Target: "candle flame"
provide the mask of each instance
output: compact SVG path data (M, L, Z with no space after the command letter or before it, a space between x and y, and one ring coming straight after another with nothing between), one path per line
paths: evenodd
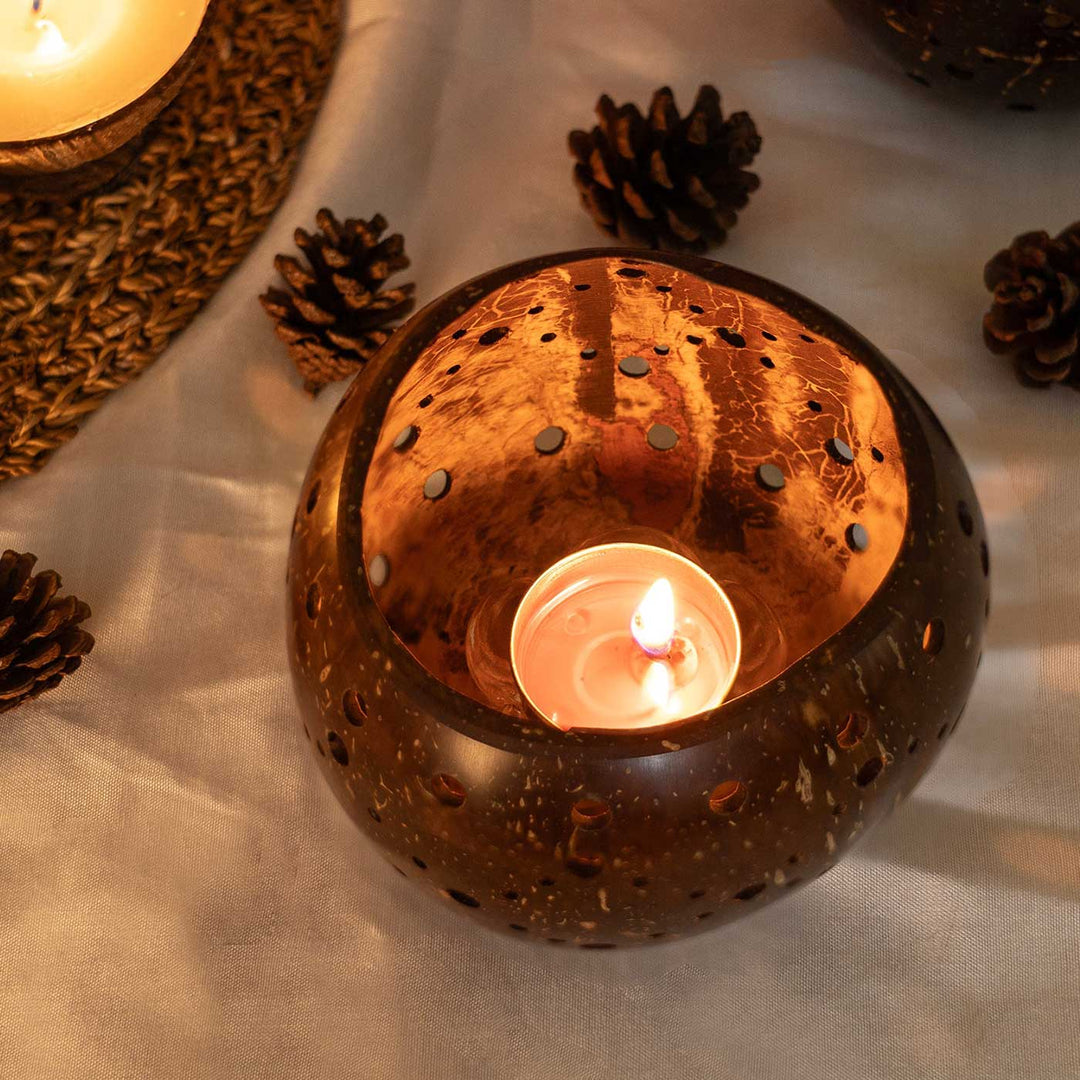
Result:
M41 34L35 49L35 55L42 62L56 61L65 55L70 50L57 25L47 18L37 18L34 23L35 27Z
M644 688L647 695L652 702L660 708L667 709L670 703L672 687L672 678L670 668L664 663L656 661L650 663L644 678Z
M675 631L675 607L672 586L666 578L660 578L652 585L635 611L631 623L631 632L634 639L646 654L652 657L663 657L669 652Z

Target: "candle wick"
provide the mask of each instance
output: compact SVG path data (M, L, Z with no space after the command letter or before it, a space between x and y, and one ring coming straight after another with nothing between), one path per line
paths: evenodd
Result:
M36 16L41 14L43 4L43 0L32 0L32 13Z

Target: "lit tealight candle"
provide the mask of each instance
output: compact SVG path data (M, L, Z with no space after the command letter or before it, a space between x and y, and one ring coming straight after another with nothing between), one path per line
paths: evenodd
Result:
M679 554L649 545L618 543L585 549L558 561L536 580L518 606L511 632L511 657L515 679L530 709L557 727L626 730L656 727L718 707L730 689L739 665L740 635L735 613L725 593L703 569Z
M207 0L2 0L0 7L0 143L22 142L67 133L110 115L144 94L173 66L195 38L206 11Z

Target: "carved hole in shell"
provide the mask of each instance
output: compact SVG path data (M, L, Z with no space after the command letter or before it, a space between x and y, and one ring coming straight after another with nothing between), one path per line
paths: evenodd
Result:
M807 406L813 413L820 413L823 407L817 400L807 400Z
M656 285L656 291L663 293L669 293L672 291L672 287L668 285Z
M844 750L850 750L858 746L867 735L870 724L869 717L862 713L856 712L851 712L845 718L837 733L836 740L839 747Z
M761 365L770 370L775 368L775 364L773 360L767 356L761 356L760 361Z
M458 329L450 336L455 340L459 340L466 335L466 331L463 329Z
M421 399L418 404L421 409L427 408L433 401L433 395L429 394Z
M922 640L922 650L932 657L937 656L943 648L945 640L945 624L941 618L935 617L928 622L924 629Z
M449 888L444 891L449 898L467 907L474 908L479 908L480 904L478 900L472 896L464 892L451 888Z
M509 929L520 932L528 932L528 928L524 925L513 923L508 924Z
M366 701L357 691L349 689L345 691L342 697L342 709L347 722L353 726L361 726L367 715Z
M548 877L544 877L539 880L538 884L542 887L551 887L555 885L555 879Z
M603 855L579 852L567 854L565 861L567 868L576 875L584 878L593 877L602 871L604 864Z
M963 81L969 81L975 78L975 71L950 62L945 63L945 69L950 77Z
M815 339L808 335L803 333L798 336L804 341L811 344L816 343Z
M980 560L982 571L984 576L989 576L989 554L987 542L983 541L980 544Z
M971 536L974 531L974 518L968 505L964 500L960 500L957 505L957 513L960 526L966 536Z
M724 342L736 348L744 348L746 344L745 339L743 335L726 327L721 327L716 330L718 334Z
M461 366L460 364L453 364L447 370L445 374L450 375L456 374L460 370Z
M382 819L381 816L374 807L368 807L367 812L370 818L376 823L381 823Z
M586 798L575 803L571 810L571 819L575 825L587 830L595 830L602 829L610 824L612 815L609 805L602 800L593 798Z
M510 333L510 328L506 326L492 327L480 335L478 339L478 343L483 346L489 346L494 344Z
M321 598L320 589L317 582L312 582L307 591L305 603L305 608L308 618L313 621L317 618L321 607Z
M741 901L748 901L753 899L762 893L766 887L765 883L757 883L743 888L734 894L734 899Z
M347 766L349 762L349 756L348 751L342 739L336 732L332 730L328 732L327 741L331 755L337 763L343 766Z
M514 890L508 890L503 893L503 897L509 901L513 902L519 900L519 893Z
M639 268L623 267L615 272L619 276L630 278L641 278L646 276L646 271Z
M417 856L412 856L412 861L419 869L423 870L427 870L427 864L424 860Z
M439 802L449 807L457 808L463 805L466 799L466 792L464 786L454 777L445 773L439 773L432 778L431 790Z
M777 341L777 336L768 331L763 330L761 333L763 338L770 341Z
M949 726L947 721L943 723L939 729L937 737L939 740L943 740L948 731Z
M556 335L554 332L548 332L541 335L540 341L546 343L556 339Z
M318 501L322 481L316 480L309 492L306 507L308 515L313 512Z
M748 793L746 785L737 780L727 780L716 786L709 797L709 808L715 814L722 816L731 816L738 812L745 804Z
M860 767L856 775L855 780L856 784L861 787L866 787L875 781L881 773L885 764L883 757L878 756L869 759Z
M579 283L574 286L576 291L586 291L590 289L591 285L587 283Z
M527 313L530 315L534 315L539 313L543 311L544 309L543 305L536 305L529 309Z
M689 306L690 311L696 314L702 314L705 310L699 305L691 303Z
M884 454L878 447L871 447L871 456L873 460L879 463L884 462Z
M910 736L907 746L907 754L913 754L917 750L920 744L919 738L915 736Z
M701 345L704 339L696 335L688 334L686 338L687 341L694 345Z

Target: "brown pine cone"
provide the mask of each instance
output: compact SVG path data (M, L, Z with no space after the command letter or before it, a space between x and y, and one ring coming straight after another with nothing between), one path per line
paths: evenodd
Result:
M736 220L736 210L743 208L759 185L759 176L746 170L762 145L754 123L746 112L735 113L724 121L718 90L708 85L701 87L689 116L681 118L669 87L656 90L646 118L632 102L617 107L608 95L601 96L596 109L600 124L590 131L572 130L568 144L575 159L574 179L584 205L603 231L625 243L654 248L700 251L723 242Z
M274 264L289 288L271 288L259 299L275 322L277 336L284 342L310 393L316 394L325 384L349 377L389 339L392 323L406 316L414 306L414 287L411 283L381 292L390 275L409 266L401 233L380 239L388 224L378 213L369 221L350 219L340 223L329 209L322 208L315 217L319 232L313 235L298 227L294 240L308 260L306 264L295 257L278 254Z
M91 615L89 606L72 596L57 597L62 580L53 570L32 574L37 556L7 550L0 557L0 714L58 685L64 676L75 671L94 645L94 638L78 625Z
M993 293L992 306L983 319L984 339L991 352L1013 356L1022 380L1043 385L1058 381L1080 386L1080 363L1078 359L1078 338L1080 323L1080 221L1053 238L1043 231L1023 234L1015 238L1009 248L1002 250L987 263L984 273L985 284Z

